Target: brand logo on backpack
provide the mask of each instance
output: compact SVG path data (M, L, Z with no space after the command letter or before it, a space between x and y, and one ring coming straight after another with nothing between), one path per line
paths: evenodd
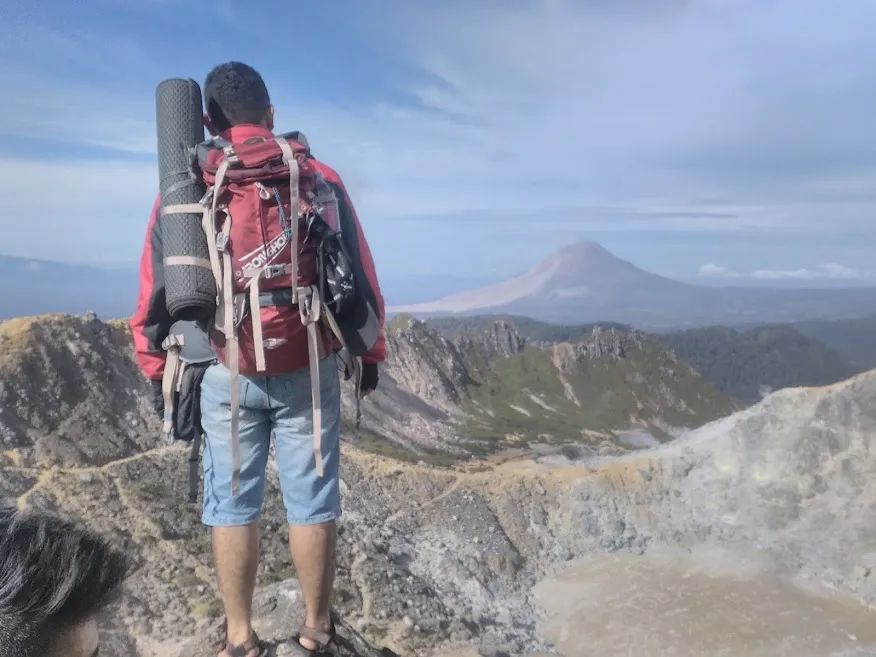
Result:
M266 247L263 246L239 258L238 261L240 268L235 272L235 276L239 279L245 278L247 272L254 272L267 266L278 258L289 243L289 238L284 232L271 239Z

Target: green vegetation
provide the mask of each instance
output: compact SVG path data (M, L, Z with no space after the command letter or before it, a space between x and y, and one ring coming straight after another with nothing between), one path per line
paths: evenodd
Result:
M846 379L859 371L832 349L787 325L773 325L740 332L724 327L711 327L670 333L657 338L720 390L746 403L758 402L763 393L787 387L825 385Z
M196 617L203 618L218 618L222 612L221 603L217 600L214 599L209 601L199 602L193 605L191 609L191 614Z
M391 329L399 331L404 331L410 329L412 322L412 318L410 314L402 313L393 317L387 325Z
M354 443L357 448L367 452L405 462L412 463L417 463L418 457L416 454L402 446L371 433L363 431L358 440Z
M866 317L840 320L799 322L792 326L805 335L811 338L822 342L848 361L856 369L862 371L876 368L876 314Z
M824 385L843 380L865 369L876 368L876 315L867 318L821 322L803 322L793 325L769 325L742 331L720 326L677 331L650 336L673 352L720 391L745 404L756 403L765 391L772 391L787 387ZM513 322L523 337L532 343L551 344L580 341L596 327L626 329L623 325L608 323L593 325L555 325L524 317L486 315L472 317L431 319L428 323L449 336L481 331L500 319Z
M646 430L657 438L669 438L666 427L695 427L731 412L736 408L731 400L717 391L682 364L672 362L662 348L654 342L647 340L621 358L610 356L583 359L571 365L568 372L562 373L554 363L555 354L552 350L530 347L521 353L496 363L488 380L470 388L471 399L466 406L469 419L466 428L472 438L510 444L518 440L537 440L550 443L591 442L591 436L606 435L632 427Z

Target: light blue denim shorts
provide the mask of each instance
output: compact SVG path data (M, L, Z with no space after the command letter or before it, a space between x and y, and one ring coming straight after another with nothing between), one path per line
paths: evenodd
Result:
M321 390L323 477L317 476L313 447L313 417L309 368L278 376L239 376L240 421L239 426L241 467L238 496L232 496L232 470L230 388L230 372L222 363L215 363L206 370L201 385L201 422L205 436L203 460L204 476L204 496L202 522L209 526L237 526L249 524L259 520L264 497L266 470L272 433L275 441L275 456L288 523L295 525L319 524L341 516L339 481L340 403L340 381L336 358L333 354L320 362L320 386Z

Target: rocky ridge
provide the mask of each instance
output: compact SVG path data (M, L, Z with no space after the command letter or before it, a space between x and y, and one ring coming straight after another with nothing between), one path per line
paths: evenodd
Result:
M622 451L626 449L618 433L633 429L659 433L665 437L728 413L736 406L654 342L635 332L595 329L580 342L541 347L529 344L509 322L498 322L482 332L448 339L421 321L396 321L387 330L388 361L381 367L381 386L362 406L363 418L360 432L346 431L345 435L364 449L410 460L441 464L519 446L521 441L599 445ZM95 318L59 315L11 320L0 324L0 447L24 464L69 466L102 464L151 447L156 439L144 381L132 358L130 332L125 321L103 322ZM344 417L349 430L355 417L352 385L343 385ZM598 412L607 399L613 411L609 414Z
M381 371L389 384L373 396L373 406L364 410L368 429L422 456L448 454L457 458L472 453L480 455L540 442L624 451L624 432L641 431L666 439L739 408L649 336L633 330L595 327L578 342L547 345L525 340L512 322L498 321L479 332L448 337L419 320L403 315L395 317L387 333L389 359Z
M98 465L146 450L154 445L154 426L149 423L154 414L145 395L146 386L131 356L130 334L122 322L103 323L93 316L53 315L0 322L0 454L23 465L57 466Z
M474 647L482 655L521 654L549 648L538 632L539 608L532 592L534 584L581 558L600 553L646 555L665 549L689 552L713 546L739 555L757 551L773 574L814 589L829 587L876 606L876 586L872 580L876 465L872 442L876 433L876 371L827 388L785 390L744 411L710 423L669 444L609 458L584 448L490 459L441 468L398 461L345 445L343 467L344 513L338 559L337 608L350 624L345 632L409 656ZM139 566L115 618L105 626L115 642L108 655L178 655L206 652L219 615L206 533L198 522L198 510L184 503L186 468L184 448L150 445L108 461L109 452L96 452L94 464L64 464L52 449L42 456L27 448L40 432L34 429L6 452L6 462L0 470L0 493L21 505L53 508L81 518L116 537L135 554ZM262 523L261 620L268 634L280 640L289 629L276 625L276 610L296 599L275 473L271 473ZM137 389L136 378L125 381L119 368L107 385ZM434 381L454 380L453 359L441 361L443 375ZM86 461L90 444L84 434L77 437L77 453ZM144 442L157 421L144 413ZM28 416L40 417L35 399Z

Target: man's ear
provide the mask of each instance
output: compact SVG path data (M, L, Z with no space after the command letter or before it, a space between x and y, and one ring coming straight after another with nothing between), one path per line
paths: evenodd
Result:
M274 127L274 106L270 105L266 114L265 120L267 129L273 131Z
M219 134L211 120L207 114L204 114L202 118L203 124L207 130L211 135L215 137Z

